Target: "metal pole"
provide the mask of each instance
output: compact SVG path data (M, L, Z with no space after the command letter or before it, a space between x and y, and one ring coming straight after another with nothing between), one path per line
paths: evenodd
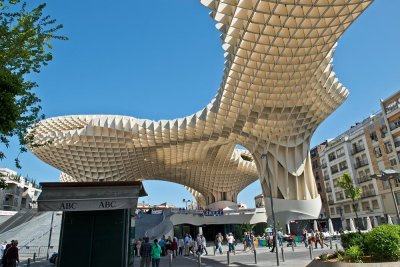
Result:
M295 240L294 242L293 240L292 244L291 248L292 246L292 250L294 253L294 244Z
M393 191L392 185L390 180L388 180L390 187L390 188L392 195L396 211L397 212L398 224L400 224L400 214L397 202L395 195Z
M173 254L174 252L170 254L169 265L169 267L172 267L172 262Z
M54 212L52 212L51 223L50 227L49 236L47 251L47 261L49 258L49 252L51 241L52 234L53 222L54 216Z
M255 264L257 264L257 256L256 249L254 249L254 256Z
M268 174L268 163L267 156L268 155L264 154L266 161L266 169L265 174L267 178L269 186L270 199L271 205L271 210L273 219L274 231L274 239L276 252L276 256L277 266L279 266L279 254L278 250L277 233L276 222L275 217L273 201L272 194L272 189L271 182L270 178Z
M312 245L310 245L309 248L310 259L312 260L313 259L312 254Z
M228 250L227 252L227 266L231 265L230 264L230 254Z
M198 257L198 266L200 267L201 265L201 254L199 254Z
M332 241L333 235L331 235L330 238L330 249L332 249Z
M336 250L337 253L338 251L338 246L339 245L335 244Z
M33 256L33 262L35 262L36 258L36 251Z
M282 246L281 248L282 260L282 262L285 262L284 250Z

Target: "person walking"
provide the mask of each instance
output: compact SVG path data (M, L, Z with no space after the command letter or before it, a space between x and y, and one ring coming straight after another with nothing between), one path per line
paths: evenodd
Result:
M233 233L229 233L227 237L226 237L228 244L229 253L233 252L235 256L235 247L234 245L235 239L232 234Z
M283 234L281 230L278 230L278 236L279 246L281 246L282 248L283 244Z
M140 251L141 260L140 267L150 267L151 257L152 245L149 241L149 238L145 236L144 241L141 245L140 250Z
M16 267L17 265L17 261L19 264L19 255L17 245L18 247L18 242L19 241L15 240L11 243L11 247L6 251L7 263L7 267Z
M179 256L182 256L183 255L183 251L185 246L185 242L183 238L181 237L183 236L181 236L178 241L178 252Z
M272 250L271 248L270 252L274 252L277 244L275 236L275 233L273 232L270 238L272 245Z
M6 267L7 265L7 259L6 254L7 250L11 247L11 245L14 241L15 240L11 240L11 243L5 245L5 247L3 251L1 262L2 262L2 266Z
M216 247L216 251L218 250L220 254L223 254L222 245L223 237L221 233L218 233L216 236L216 241L215 239Z
M308 248L308 234L306 229L303 229L303 239L305 246L305 248Z
M159 267L161 255L161 251L162 251L161 247L158 243L158 241L159 240L155 239L153 245L152 243L151 251L151 255L152 267Z

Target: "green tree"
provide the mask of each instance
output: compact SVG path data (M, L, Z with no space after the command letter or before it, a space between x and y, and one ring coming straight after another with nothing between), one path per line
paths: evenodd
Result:
M346 197L350 198L352 201L352 206L356 216L358 223L358 215L357 211L356 200L360 199L361 198L362 190L361 188L356 186L353 182L353 181L351 177L348 173L344 173L340 178L338 178L337 182L340 188L344 190Z
M5 148L9 148L9 139L15 137L19 139L20 149L20 154L26 151L25 145L28 144L35 146L33 142L34 131L27 135L29 128L45 117L39 112L41 111L40 100L32 90L37 87L36 83L27 79L27 75L33 72L39 73L42 66L47 65L52 59L51 49L52 49L51 41L55 39L62 40L68 40L63 36L55 35L56 32L62 28L62 24L57 24L56 20L44 14L45 4L41 4L32 8L28 8L28 4L19 0L0 0L0 142ZM6 157L5 152L0 150L0 161ZM16 167L20 168L18 155L15 160Z

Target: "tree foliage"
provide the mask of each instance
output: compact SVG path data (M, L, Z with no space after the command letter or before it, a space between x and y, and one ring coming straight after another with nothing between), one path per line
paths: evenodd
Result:
M41 4L33 8L28 8L28 4L19 0L0 0L0 142L8 148L10 138L16 136L19 140L21 153L26 151L25 144L30 142L33 138L25 138L28 128L45 117L39 113L41 112L40 100L32 90L38 85L26 78L27 74L34 72L39 73L42 66L47 65L52 59L51 49L52 49L51 41L55 39L66 40L66 37L54 35L62 26L49 16L44 14L45 4ZM0 160L4 159L6 156L4 151L0 151ZM15 161L17 168L20 168L18 157Z
M52 49L51 41L55 39L62 40L67 40L66 37L54 34L63 27L61 24L57 24L56 20L43 13L47 4L41 4L32 8L28 8L28 4L19 0L0 0L0 144L3 144L8 149L10 138L15 137L19 139L21 153L26 151L25 145L30 144L33 140L33 132L27 136L28 129L44 117L40 112L41 111L40 100L32 90L38 85L35 82L28 80L26 76L32 72L39 73L42 66L47 65L52 59L51 49ZM5 152L0 150L0 161L6 157ZM17 156L15 160L16 167L20 169L20 164Z
M352 200L352 206L356 216L358 222L358 218L357 207L355 201L361 198L362 191L360 187L358 187L354 184L352 179L350 175L348 173L344 173L340 178L338 178L337 182L340 188L344 190L346 196ZM358 226L359 231L360 231L360 227Z

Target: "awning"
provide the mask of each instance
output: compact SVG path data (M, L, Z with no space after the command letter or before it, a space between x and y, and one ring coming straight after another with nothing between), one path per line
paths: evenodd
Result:
M60 182L56 183L39 183L42 187L42 192L38 199L38 211L79 211L102 210L129 209L136 208L137 204L138 198L142 196L148 196L145 191L141 182L81 182L77 183L71 182Z

